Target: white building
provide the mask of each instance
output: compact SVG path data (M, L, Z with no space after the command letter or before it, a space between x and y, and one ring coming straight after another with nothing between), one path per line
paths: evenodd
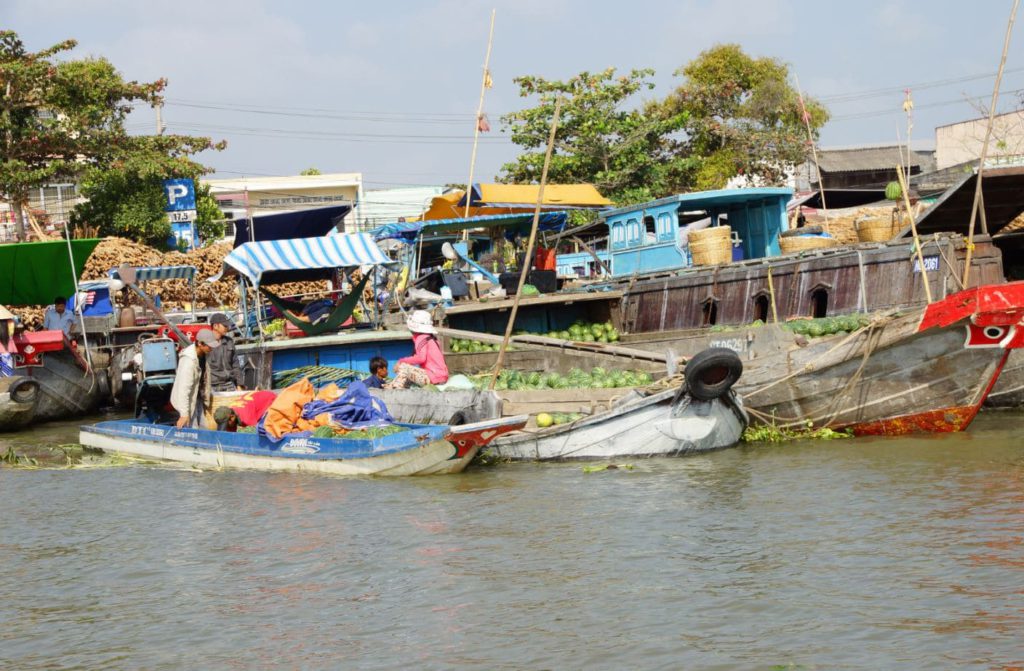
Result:
M940 170L967 162L976 161L980 158L985 140L988 118L983 117L937 127L935 131L936 147L936 168ZM988 159L994 163L1000 163L999 159L1007 159L1024 155L1024 109L995 116L987 153Z
M245 219L249 211L255 216L337 205L350 204L354 211L345 218L349 230L353 230L362 217L361 209L364 198L361 173L334 173L318 175L269 177L246 177L234 179L202 179L203 183L209 185L211 192L229 219Z

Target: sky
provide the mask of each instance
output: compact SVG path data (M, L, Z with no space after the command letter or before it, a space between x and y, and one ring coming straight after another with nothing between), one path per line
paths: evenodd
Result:
M673 72L715 44L734 42L751 55L775 57L788 64L805 93L825 103L833 118L823 129L820 147L893 143L908 136L903 89L910 87L915 106L911 137L915 145L933 146L935 126L981 116L990 99L1013 0L862 0L842 3L795 0L633 0L626 2L567 0L448 0L353 2L218 0L148 3L129 0L0 0L0 26L15 30L33 52L70 37L79 41L72 57L104 56L129 80L168 79L163 115L168 132L210 136L229 143L225 152L206 152L198 158L220 177L290 175L312 166L323 172L361 172L366 189L467 182L491 9L496 13L490 69L495 85L486 94L484 109L494 130L481 135L473 181L491 181L518 152L499 123L501 115L532 104L519 96L513 77L528 74L564 79L584 70L653 68L656 88L645 97L664 97L680 82ZM1016 109L1024 95L1024 37L1017 28L1011 43L998 111ZM132 114L128 127L135 132L153 132L156 113L149 107Z

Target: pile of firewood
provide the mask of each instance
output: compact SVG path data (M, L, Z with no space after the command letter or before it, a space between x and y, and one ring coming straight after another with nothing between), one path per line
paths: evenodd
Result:
M231 243L220 243L187 252L172 251L164 253L152 248L121 238L107 238L98 245L89 259L81 276L81 280L106 278L110 269L126 264L133 266L156 266L189 265L197 268L195 287L195 309L235 308L239 301L237 279L233 275L210 284L207 279L221 273L224 258L232 249ZM159 295L165 308L184 308L194 300L188 282L184 280L169 280L151 283L148 289L155 295ZM327 293L328 287L326 282L300 282L274 286L275 293L282 296L301 295L311 300Z

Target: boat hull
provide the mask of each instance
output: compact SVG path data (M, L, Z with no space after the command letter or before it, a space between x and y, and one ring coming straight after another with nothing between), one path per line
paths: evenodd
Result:
M1011 352L1000 376L983 406L987 407L1005 409L1019 408L1024 407L1024 351L1015 350Z
M291 471L350 476L399 476L461 473L481 448L496 436L523 426L527 418L521 417L482 422L460 427L409 427L410 431L378 439L361 441L302 437L287 437L277 444L253 434L238 434L200 429L181 429L132 421L103 422L81 429L79 442L87 447L145 458L181 463L195 468L225 468L276 471Z
M539 461L588 460L623 458L683 456L734 446L739 440L749 421L743 407L733 392L712 401L697 401L686 396L677 402L677 390L673 389L649 397L628 399L611 410L571 424L540 430L525 430L510 434L496 440L487 448L487 453L502 459Z
M94 374L82 370L69 353L61 351L47 353L43 360L43 365L16 369L21 375L38 383L37 397L31 404L17 403L0 392L0 431L16 430L30 424L71 418L93 412L97 409L102 398L102 388L100 376L105 375L105 371L98 371Z

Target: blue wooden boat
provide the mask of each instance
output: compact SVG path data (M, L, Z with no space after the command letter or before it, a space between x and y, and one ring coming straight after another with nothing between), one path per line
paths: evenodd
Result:
M528 420L527 415L482 421L458 426L398 424L406 430L377 438L367 439L321 438L306 436L285 437L277 443L255 433L238 433L200 429L179 429L138 420L107 421L81 428L79 442L86 447L147 458L178 462L197 467L232 468L279 471L296 471L343 475L369 475L390 476L456 473L462 471L483 447L500 435L523 428Z

